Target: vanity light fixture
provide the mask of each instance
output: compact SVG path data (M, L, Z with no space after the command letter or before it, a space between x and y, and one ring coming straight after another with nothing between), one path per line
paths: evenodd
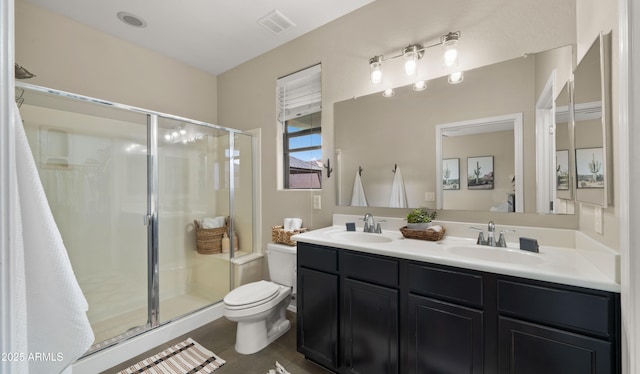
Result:
M392 88L388 88L384 90L382 95L385 97L391 97L395 95L395 93L393 89Z
M444 64L448 67L457 66L458 62L458 55L457 44L460 37L460 31L446 33L441 37L439 42L432 45L424 46L421 44L412 44L402 49L400 54L386 58L382 55L377 55L369 59L370 73L370 78L373 85L382 83L382 62L398 58L403 57L405 61L404 65L405 73L410 76L415 75L417 71L417 63L423 57L426 50L433 47L442 45L445 49L444 56Z

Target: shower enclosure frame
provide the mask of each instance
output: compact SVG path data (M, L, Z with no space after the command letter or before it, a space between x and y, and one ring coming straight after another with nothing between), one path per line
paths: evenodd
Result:
M144 327L125 332L115 336L109 340L114 342L103 345L96 349L90 350L84 357L114 346L127 340L183 318L221 302L221 299L198 309L192 310L187 314L163 321L159 319L160 306L159 231L159 146L158 131L160 118L213 129L227 133L229 153L228 161L229 173L229 216L233 218L234 212L235 185L233 176L236 158L235 153L235 135L249 136L251 140L251 194L253 201L251 212L252 226L252 234L251 253L255 254L260 242L260 231L258 226L260 222L259 213L256 204L259 200L256 179L259 175L259 166L256 150L260 146L256 134L183 117L77 94L21 82L15 82L16 89L59 96L65 98L82 101L106 107L110 107L146 115L147 143L147 211L142 216L142 221L147 227L147 322ZM230 238L229 263L229 285L232 289L234 285L234 268L232 260L235 256L234 245L235 238L232 234ZM229 219L229 231L234 233L234 218Z

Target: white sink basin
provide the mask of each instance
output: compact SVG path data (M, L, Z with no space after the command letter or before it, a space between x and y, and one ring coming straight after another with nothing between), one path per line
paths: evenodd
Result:
M394 240L393 239L382 234L360 232L350 231L341 231L343 232L333 233L329 235L331 238L338 241L356 243L388 243Z
M527 265L534 265L541 264L545 262L539 254L518 250L493 247L479 246L453 246L451 247L446 247L446 250L455 255L474 259L504 263Z

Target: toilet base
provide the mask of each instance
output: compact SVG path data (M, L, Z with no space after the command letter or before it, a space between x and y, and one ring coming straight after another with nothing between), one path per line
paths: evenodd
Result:
M247 355L255 353L261 350L288 331L291 325L287 319L282 319L272 325L271 329L267 330L267 321L263 320L251 322L239 322L237 327L236 342L235 348L236 352Z

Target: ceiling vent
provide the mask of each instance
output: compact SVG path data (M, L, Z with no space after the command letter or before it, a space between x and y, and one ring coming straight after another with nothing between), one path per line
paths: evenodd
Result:
M262 17L257 22L271 32L276 35L278 35L284 31L296 25L278 10L273 10L273 11Z

